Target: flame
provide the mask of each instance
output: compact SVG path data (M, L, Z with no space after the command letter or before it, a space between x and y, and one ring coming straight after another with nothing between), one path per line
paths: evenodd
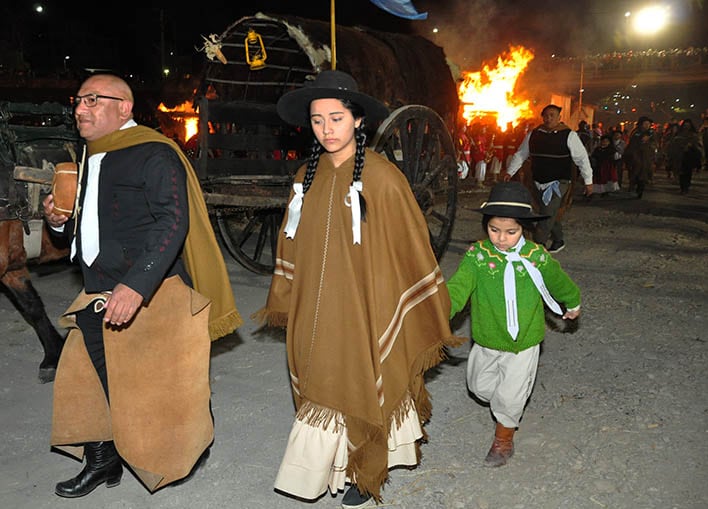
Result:
M477 72L463 72L464 78L459 87L458 94L463 105L463 117L468 125L474 120L492 116L496 117L496 124L504 131L510 121L515 127L522 119L535 117L528 100L523 100L514 96L514 91L517 81L534 57L533 53L522 46L511 46L508 52L497 57L497 64L494 69L485 64L482 70Z
M173 120L183 125L184 129L184 133L180 138L185 142L198 133L198 124L199 118L197 113L192 106L192 102L188 100L183 103L172 108L168 108L161 102L157 109L165 113L169 113Z

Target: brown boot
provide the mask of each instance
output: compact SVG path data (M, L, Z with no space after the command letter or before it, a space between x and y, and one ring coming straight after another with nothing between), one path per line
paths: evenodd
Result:
M493 443L484 461L484 465L490 467L497 467L505 465L510 457L511 458L514 452L513 437L516 428L506 428L500 423L496 423L495 437Z

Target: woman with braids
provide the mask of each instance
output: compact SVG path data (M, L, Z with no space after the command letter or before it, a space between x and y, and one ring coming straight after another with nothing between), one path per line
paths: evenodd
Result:
M392 466L414 467L420 462L420 443L428 438L422 428L431 415L431 404L424 383L423 373L443 360L446 346L463 342L452 336L448 321L450 301L443 277L431 247L427 225L404 174L384 156L366 148L365 119L374 125L388 114L386 106L360 91L353 77L341 71L322 71L312 82L281 97L277 106L279 115L288 123L312 128L315 138L309 162L297 172L278 240L276 263L266 306L253 316L259 321L287 328L287 358L296 417L275 483L276 491L310 501L324 494L347 490L341 503L344 508L369 507L381 501L381 490Z

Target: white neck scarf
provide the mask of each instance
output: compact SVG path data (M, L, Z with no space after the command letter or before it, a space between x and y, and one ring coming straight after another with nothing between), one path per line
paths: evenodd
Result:
M363 188L363 185L361 181L354 181L349 189L349 200L351 209L352 219L353 244L361 244L361 214L360 197L359 195Z
M303 183L294 183L293 185L294 195L288 207L288 220L285 228L286 238L294 238L300 219L304 195L303 190Z
M507 329L513 340L516 341L519 330L517 304L516 294L515 271L513 262L521 262L539 291L544 301L549 307L553 311L559 315L563 314L559 305L553 298L544 283L542 275L538 269L528 260L522 257L518 254L526 242L522 235L519 241L509 252L498 250L501 253L505 255L507 263L505 268L504 277L504 286L506 307L507 325Z
M351 208L352 222L353 244L361 244L361 215L360 194L363 188L362 181L355 181L350 187L345 203ZM293 183L294 196L288 206L288 218L285 229L286 238L294 238L300 219L304 196L302 183Z

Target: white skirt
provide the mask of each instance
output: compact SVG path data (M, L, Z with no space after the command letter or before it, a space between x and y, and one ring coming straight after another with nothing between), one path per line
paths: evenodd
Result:
M328 488L333 495L340 490L345 490L345 482L357 482L346 477L346 470L350 445L343 416L339 414L336 418L330 420L326 427L315 427L298 419L294 423L290 433L285 453L275 481L274 489L305 499L315 499L322 495ZM423 435L416 409L411 405L399 428L392 426L388 439L388 468L401 465L412 466L417 465L416 443Z

